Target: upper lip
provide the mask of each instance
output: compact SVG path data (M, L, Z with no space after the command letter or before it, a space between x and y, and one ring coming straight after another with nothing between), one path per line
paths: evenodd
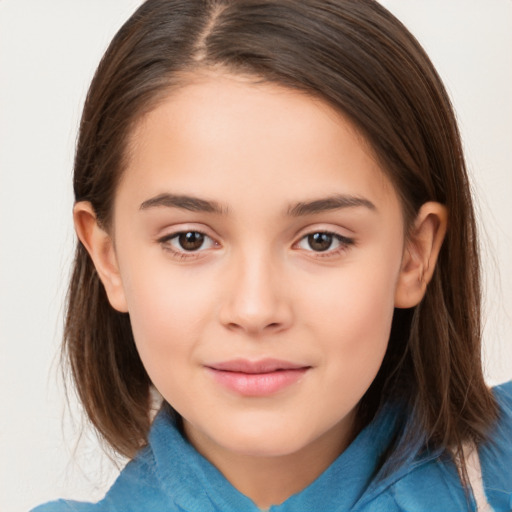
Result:
M282 360L267 358L261 360L253 361L242 359L237 359L221 362L205 365L208 367L215 370L253 374L268 373L280 370L289 370L304 369L310 367L307 365Z

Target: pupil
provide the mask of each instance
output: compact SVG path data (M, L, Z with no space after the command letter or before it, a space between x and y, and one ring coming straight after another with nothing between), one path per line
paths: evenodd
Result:
M184 250L191 251L199 249L203 245L204 239L204 234L197 232L189 232L180 234L179 238L179 242L181 246Z
M325 233L315 233L308 236L308 242L310 246L313 250L321 252L321 251L325 251L331 247L332 241L332 235Z

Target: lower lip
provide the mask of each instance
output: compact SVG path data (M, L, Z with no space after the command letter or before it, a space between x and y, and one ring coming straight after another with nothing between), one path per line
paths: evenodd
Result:
M309 368L304 368L281 370L265 373L255 374L217 370L212 368L208 368L214 379L219 383L232 391L245 396L266 396L274 394L290 386L300 380Z

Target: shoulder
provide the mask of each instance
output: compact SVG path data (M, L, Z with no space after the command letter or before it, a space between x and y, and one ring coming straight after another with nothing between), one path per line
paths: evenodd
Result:
M479 454L482 468L482 472L485 491L489 501L496 510L512 511L512 381L493 388L493 392L499 408L497 421L489 434L489 439L479 447Z
M497 402L498 408L498 419L496 423L493 427L489 435L489 445L499 447L499 451L512 457L512 381L511 381L496 387L492 389ZM510 466L512 474L512 462Z
M144 448L127 464L103 499L96 503L88 503L61 500L44 504L31 512L139 512L143 510L174 512L180 510L199 510L203 512L210 510L208 498L204 492L196 492L204 486L206 479L199 476L204 474L202 459L184 438L179 430L175 420L170 414L167 408L163 408L155 418L149 434L148 445ZM185 503L186 507L181 509L179 503Z
M468 510L467 499L455 465L451 457L444 455L434 456L413 460L376 489L371 500L361 503L358 512L372 512L382 510L388 512L423 512ZM512 381L492 389L499 408L499 416L489 435L489 439L478 447L485 495L494 512L510 512L512 508Z
M171 512L170 503L164 497L160 487L160 483L156 475L154 459L151 449L147 447L140 452L135 458L127 464L103 499L97 503L60 500L47 503L34 508L31 512L137 512L144 510L159 510L163 507Z
M508 415L508 419L512 418L512 381L510 381L493 388L494 394L499 405L501 410Z
M91 508L92 504L76 502L64 500L60 500L51 502L38 506L29 512L81 512L79 511L88 512Z
M429 512L442 511L446 512L467 510L467 504L465 494L455 466L449 458L444 456L434 456L426 459L413 461L408 465L400 469L398 473L387 479L371 501L366 502L363 507L357 508L357 512L372 512L376 511L397 512Z
M498 406L498 418L495 424L489 433L489 439L483 446L495 451L495 455L501 454L505 457L510 457L509 462L510 473L512 477L512 381L511 381L496 387L492 389Z

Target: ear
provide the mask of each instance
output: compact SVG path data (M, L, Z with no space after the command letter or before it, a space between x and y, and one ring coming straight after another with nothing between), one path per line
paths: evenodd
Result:
M427 202L420 208L409 237L405 244L401 267L395 292L395 308L409 308L417 305L422 299L425 294L427 286L432 277L441 247L447 228L447 208L441 204L436 202Z
M99 224L94 210L90 202L83 201L75 203L73 213L75 228L77 235L89 254L106 291L109 301L113 308L120 312L128 312L127 305L112 238Z

